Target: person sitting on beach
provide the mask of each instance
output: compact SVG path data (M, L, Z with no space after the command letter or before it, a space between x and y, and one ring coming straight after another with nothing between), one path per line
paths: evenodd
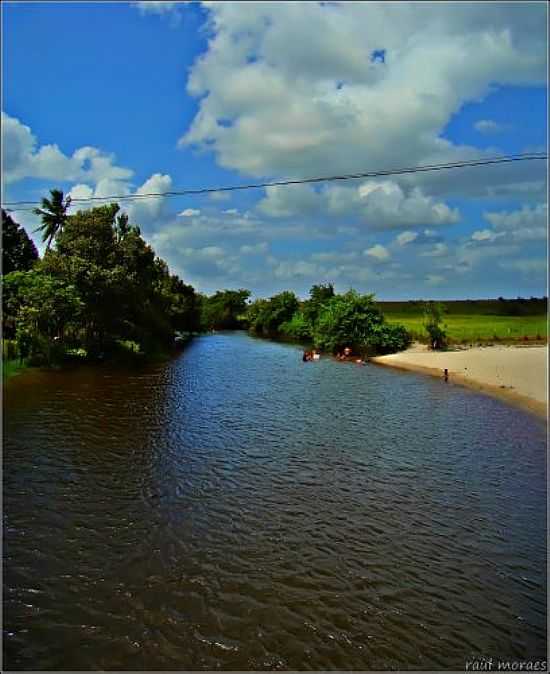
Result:
M343 352L344 358L345 359L350 358L352 355L352 351L350 347L345 347Z

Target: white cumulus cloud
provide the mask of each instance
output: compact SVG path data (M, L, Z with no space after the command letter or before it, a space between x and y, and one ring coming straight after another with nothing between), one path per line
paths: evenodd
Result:
M483 214L484 219L492 225L497 232L505 232L514 239L519 241L538 240L544 240L547 238L548 226L548 207L547 203L539 203L534 206L524 205L519 209L513 211L485 212Z
M395 182L387 181L367 181L357 186L326 186L318 191L308 185L294 185L290 187L270 187L266 189L266 195L257 208L271 217L314 216L352 217L374 229L397 229L415 226L454 224L461 219L458 209L448 207L443 201L438 201L423 193L422 189L416 187L405 189Z
M492 230L488 229L484 229L482 230L477 230L472 233L471 239L475 241L491 241L495 240L498 236L498 234Z
M79 183L71 187L68 194L73 201L69 212L73 213L79 210L89 209L118 199L113 196L120 196L141 195L142 198L131 200L117 200L122 210L126 211L132 223L147 226L159 219L164 213L166 197L150 197L144 196L152 193L156 194L169 191L172 185L171 176L155 173L140 186L133 191L130 184L124 181L107 179L99 180L94 187L85 183ZM78 199L88 199L93 198L95 200L79 203Z
M26 178L63 181L81 181L97 183L102 180L124 181L132 177L134 171L116 165L114 155L105 153L94 147L86 146L78 149L70 156L65 155L56 144L40 145L29 127L16 118L2 112L3 180L7 185Z
M366 255L374 258L379 261L386 261L390 258L390 254L388 250L384 246L380 244L376 244L370 248L365 250L364 253Z
M404 231L396 237L396 241L400 246L404 246L414 241L418 236L417 232L408 231Z
M440 136L448 121L466 102L482 100L496 85L540 85L546 83L546 30L547 10L543 3L526 3L519 12L513 3L267 3L207 3L211 38L206 51L194 63L188 80L187 91L198 100L199 109L180 144L214 152L220 165L251 175L300 177L401 167L455 160L484 154L476 148L456 145ZM505 185L540 181L540 169L512 166L437 174L415 174L398 180L400 184L422 185L424 194L446 193L472 193L503 189ZM373 50L386 49L385 63L370 61ZM280 213L285 211L273 198L263 205Z

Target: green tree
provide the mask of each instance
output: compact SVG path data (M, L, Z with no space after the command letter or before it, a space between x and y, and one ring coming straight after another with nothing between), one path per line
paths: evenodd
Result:
M253 318L251 321L251 314L248 315L250 326L257 333L268 335L276 335L280 330L281 325L291 320L293 316L299 307L299 302L295 294L289 291L285 291L272 297L253 310Z
M8 334L15 336L20 356L38 358L51 363L55 351L62 351L68 327L77 327L84 307L75 287L38 270L22 272L12 272L3 278L4 303L4 321L8 323Z
M314 332L314 342L320 348L335 353L348 346L357 353L362 354L388 353L406 348L410 343L410 336L403 326L391 326L386 324L382 313L375 302L372 294L361 295L351 290L343 295L336 295L324 304L315 325Z
M173 328L180 332L189 332L194 333L200 331L200 303L199 298L192 285L186 284L177 276L170 277L172 299L170 313Z
M14 271L25 271L31 269L33 265L38 258L38 252L33 242L27 234L24 228L14 221L10 215L2 208L2 274L8 274Z
M310 290L310 298L302 304L302 309L305 320L309 323L312 330L323 306L335 296L334 289L332 284L319 284L317 285L313 285Z
M269 300L263 298L259 298L249 304L246 311L246 321L250 329L255 332L261 332L260 321L260 317L263 313L269 302Z
M447 347L447 336L443 324L443 320L445 309L444 305L438 302L425 302L423 307L424 325L430 339L430 347L434 350L439 350Z
M173 342L175 331L197 331L199 326L199 305L194 289L170 273L167 265L143 239L138 226L130 225L126 213L119 214L118 204L113 204L78 212L69 218L63 230L55 239L55 247L46 254L41 264L42 269L75 285L86 307L82 321L83 343L91 354L114 350L117 344L130 340L136 344L135 350L147 352L156 351Z
M192 287L170 273L167 265L142 238L139 227L130 224L126 214L120 214L117 203L78 212L65 219L59 228L48 218L43 225L48 225L49 247L44 256L27 275L15 277L10 273L5 289L4 331L17 338L22 351L35 354L42 351L50 362L53 349L61 350L65 343L83 349L88 355L134 353L157 352L172 344L176 331L193 332L199 329L199 299ZM62 202L62 193L52 191L52 202L46 200L51 211L56 211ZM241 291L240 303L232 304L232 312L242 308L249 291Z
M384 319L382 313L375 304L373 294L361 295L352 290L342 295L337 295L324 305L316 323L314 331L315 344L323 349L334 353L348 346L358 352L363 351L367 348L373 335L375 328L383 323Z
M247 309L247 301L250 296L250 291L245 289L237 290L224 290L218 291L210 297L202 296L201 305L201 322L203 329L207 330L214 329L220 330L225 329L239 329L243 326Z
M75 286L86 308L82 321L83 341L90 353L102 352L106 335L117 334L121 323L127 315L128 303L138 302L140 298L131 297L133 274L134 270L120 263L123 256L121 251L117 249L114 232L114 220L119 207L115 203L85 211L80 211L68 219L62 231L57 234L55 250L47 251L39 267L46 273L62 279L66 282Z
M58 233L62 231L68 217L66 212L70 202L70 196L64 201L62 191L55 189L50 190L51 199L42 198L41 203L42 208L34 209L34 213L41 216L42 224L36 231L42 231L42 240L47 243L47 250L49 250L52 243Z

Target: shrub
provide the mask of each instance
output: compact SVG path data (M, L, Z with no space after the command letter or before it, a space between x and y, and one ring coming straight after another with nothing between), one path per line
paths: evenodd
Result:
M445 331L442 326L443 316L445 309L442 304L435 302L426 302L424 305L424 326L430 338L430 345L432 349L437 350L444 349L447 345L447 336Z
M140 346L137 342L128 339L126 340L118 339L120 340L116 340L116 344L121 351L136 355L140 355L143 353Z
M81 347L76 348L70 348L66 349L65 354L69 359L86 359L88 355L87 350Z
M312 337L312 332L310 324L302 312L296 312L289 321L284 322L280 327L280 332L283 334L298 340L310 340Z
M360 295L353 290L345 294L335 296L324 304L314 328L315 346L334 353L347 346L351 347L356 353L390 353L406 348L411 342L411 336L403 326L398 324L386 324L383 315L374 302L373 295Z
M378 354L385 354L394 353L405 349L411 344L412 338L410 334L403 325L383 324L376 327L372 338L368 345Z

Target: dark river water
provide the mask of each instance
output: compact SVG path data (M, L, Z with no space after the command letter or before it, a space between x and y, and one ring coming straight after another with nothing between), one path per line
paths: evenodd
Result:
M437 380L375 366L323 360L304 364L296 346L253 339L242 332L199 337L177 359L131 372L103 368L23 374L8 383L4 398L3 496L4 500L4 668L46 670L461 669L474 657L526 660L546 657L546 427L544 422L495 400Z

